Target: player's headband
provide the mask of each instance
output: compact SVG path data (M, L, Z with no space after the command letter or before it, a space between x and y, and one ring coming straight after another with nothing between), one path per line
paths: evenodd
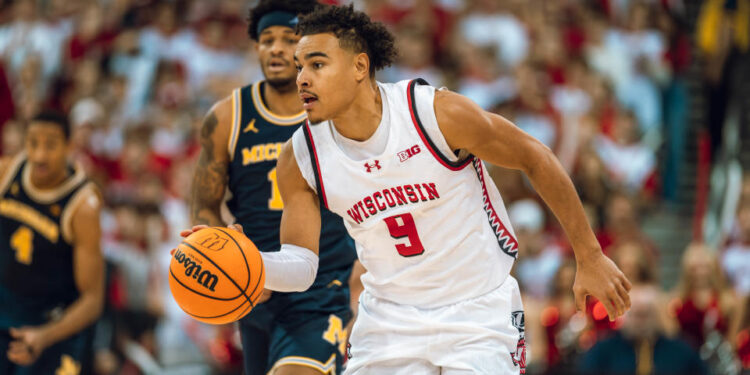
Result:
M297 15L289 12L281 11L274 11L264 15L259 21L257 29L257 34L260 35L262 31L269 27L274 26L282 26L289 27L293 29L295 28L298 22Z

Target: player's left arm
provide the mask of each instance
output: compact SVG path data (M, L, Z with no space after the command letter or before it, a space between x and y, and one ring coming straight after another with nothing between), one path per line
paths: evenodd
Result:
M79 332L92 323L100 316L103 307L104 295L104 262L100 247L100 221L101 199L95 190L91 189L73 214L72 221L72 232L74 244L73 265L74 279L79 292L79 298L67 307L60 319L40 326L29 327L11 328L11 334L16 341L11 342L8 353L8 358L19 364L28 364L33 362L46 348Z
M630 307L629 291L631 286L629 281L610 259L604 256L584 213L583 207L570 178L551 150L501 116L483 110L468 98L446 90L438 90L435 94L434 106L439 127L452 150L463 149L490 163L503 167L523 171L529 178L533 186L561 223L574 250L577 264L574 292L578 308L585 312L585 297L590 294L603 302L611 320L621 315Z

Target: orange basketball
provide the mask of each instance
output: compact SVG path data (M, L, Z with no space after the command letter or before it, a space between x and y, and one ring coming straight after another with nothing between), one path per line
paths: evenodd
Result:
M265 283L264 267L260 253L254 244L246 236L227 228L214 227L196 231L182 241L171 256L169 282L171 292L177 303L187 314L200 321L212 324L223 324L236 321L250 312L262 294Z

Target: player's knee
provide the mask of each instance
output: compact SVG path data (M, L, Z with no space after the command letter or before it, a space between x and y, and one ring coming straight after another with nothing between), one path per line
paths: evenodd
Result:
M298 365L284 365L275 369L271 375L319 375L324 373L317 369L310 367Z

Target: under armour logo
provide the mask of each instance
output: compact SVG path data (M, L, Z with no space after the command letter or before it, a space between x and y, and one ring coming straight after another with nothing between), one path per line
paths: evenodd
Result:
M372 172L372 169L375 168L379 170L381 167L379 163L379 160L374 160L374 163L372 164L365 162L364 165L368 173Z

